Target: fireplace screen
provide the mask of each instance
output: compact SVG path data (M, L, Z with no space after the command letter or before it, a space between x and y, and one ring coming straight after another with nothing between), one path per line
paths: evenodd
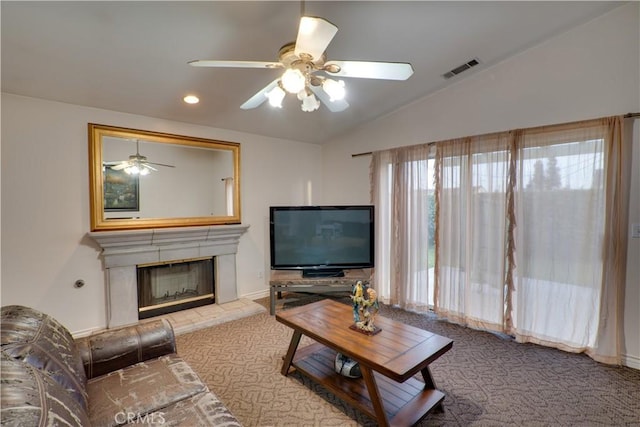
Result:
M180 262L138 266L137 273L139 318L141 319L204 305L214 303L214 263L212 258L207 258Z

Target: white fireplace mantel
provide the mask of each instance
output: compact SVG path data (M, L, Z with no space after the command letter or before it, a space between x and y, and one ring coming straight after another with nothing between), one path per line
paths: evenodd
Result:
M106 272L107 302L107 324L109 328L138 322L137 280L136 265L146 264L187 260L208 257L215 257L215 303L220 304L237 300L236 265L236 255L240 237L247 231L249 225L217 225L213 226L94 232L87 233L102 247L103 264Z

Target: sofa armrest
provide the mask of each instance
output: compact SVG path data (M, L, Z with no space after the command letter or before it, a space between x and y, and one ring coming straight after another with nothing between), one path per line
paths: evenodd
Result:
M119 369L141 362L176 352L175 335L171 325L165 318L152 321L105 331L75 340L81 356L86 374L88 379L100 376Z

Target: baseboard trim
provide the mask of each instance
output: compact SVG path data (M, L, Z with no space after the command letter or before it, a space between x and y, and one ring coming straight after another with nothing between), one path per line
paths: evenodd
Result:
M268 297L269 295L269 291L268 289L266 290L258 291L245 294L241 295L240 298L244 298L252 300L260 299L261 298Z
M640 370L640 357L631 355L622 355L622 364L625 366L639 370Z

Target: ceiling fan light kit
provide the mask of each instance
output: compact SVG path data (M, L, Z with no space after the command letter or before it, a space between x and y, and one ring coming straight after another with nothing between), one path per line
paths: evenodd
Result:
M150 162L147 158L139 153L139 140L136 138L136 154L129 156L129 160L122 161L117 164L109 167L113 170L124 170L124 172L130 175L139 175L143 176L147 175L152 171L157 171L159 170L150 165L154 165L173 168L176 166L166 164Z
M256 108L268 99L270 106L281 108L286 93L296 94L301 103L302 111L309 112L317 110L322 102L332 112L344 111L350 105L344 100L346 93L344 80L335 80L315 73L325 73L332 77L362 78L392 80L407 80L413 73L413 67L408 63L357 61L326 61L325 50L339 29L324 18L303 16L300 21L296 42L287 44L279 50L279 62L201 60L190 61L189 64L196 67L225 67L248 68L285 68L284 73L240 106L246 110Z
M134 164L134 165L125 168L125 172L130 175L139 175L144 176L149 174L150 173L148 168L140 167L139 166Z

